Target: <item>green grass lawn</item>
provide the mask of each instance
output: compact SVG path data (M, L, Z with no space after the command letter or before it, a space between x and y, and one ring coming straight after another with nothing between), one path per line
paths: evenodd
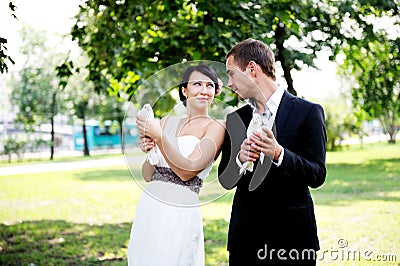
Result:
M105 153L103 154L92 154L89 156L74 155L72 156L61 156L56 154L51 162L48 157L43 156L38 158L28 158L21 160L16 160L15 155L9 164L7 157L3 155L0 159L0 170L2 166L3 167L23 165L27 165L38 164L53 162L73 162L78 160L81 161L85 161L99 159L105 159L110 158L121 157L123 153L107 153L107 151L100 151ZM139 156L143 154L139 150L131 152L131 155L137 155Z
M140 186L133 180L126 166L97 168L10 176L0 176L0 265L126 265L126 252L131 224L133 219L137 201L142 191ZM328 174L326 182L321 188L312 191L316 209L316 214L321 246L318 265L373 265L380 259L379 265L399 265L400 256L400 145L366 144L362 148L355 146L340 152L328 153ZM201 197L202 202L211 202L202 206L204 220L206 259L206 265L227 265L226 238L233 194L230 192L219 198L223 193L216 181L216 172L214 168L209 178L209 183ZM139 164L132 174L136 177L140 176Z

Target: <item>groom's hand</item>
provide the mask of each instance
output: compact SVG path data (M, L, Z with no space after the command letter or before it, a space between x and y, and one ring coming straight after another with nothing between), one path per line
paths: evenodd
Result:
M239 160L242 164L243 163L247 161L255 162L260 156L260 152L256 150L256 149L252 147L252 142L248 139L244 139L244 140L241 145L241 148L239 152Z
M266 127L262 127L263 132L254 132L253 134L250 138L251 146L253 149L259 153L262 152L274 160L278 160L280 154L281 154L282 150L282 146L276 140L272 131Z

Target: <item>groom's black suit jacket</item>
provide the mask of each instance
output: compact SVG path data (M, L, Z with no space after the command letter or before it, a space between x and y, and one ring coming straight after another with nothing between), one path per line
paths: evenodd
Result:
M313 202L310 194L309 187L316 188L324 184L326 173L325 161L326 151L326 136L324 122L324 113L321 106L296 97L285 91L280 103L275 120L276 136L278 143L285 149L282 164L278 167L272 164L263 182L254 191L249 191L249 183L254 172L248 172L239 178L236 158L241 144L246 137L246 130L252 117L252 110L250 106L246 105L227 116L226 123L226 133L222 149L221 161L218 170L220 182L225 188L230 189L236 186L236 190L233 202L228 237L228 249L244 256L257 256L257 251L267 246L269 250L282 248L287 250L294 249L319 249ZM267 167L267 163L260 164L256 162L257 167Z

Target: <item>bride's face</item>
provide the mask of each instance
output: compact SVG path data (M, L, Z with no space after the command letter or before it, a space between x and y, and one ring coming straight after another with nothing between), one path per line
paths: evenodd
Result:
M215 85L213 81L207 76L195 70L191 75L188 82L187 88L183 88L182 91L183 95L187 97L187 104L198 106L209 106L213 100L215 95Z

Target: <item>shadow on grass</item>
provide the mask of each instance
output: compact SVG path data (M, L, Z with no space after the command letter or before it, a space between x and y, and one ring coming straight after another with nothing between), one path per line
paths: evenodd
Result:
M0 224L0 265L26 265L30 264L39 265L91 265L95 264L120 265L126 265L126 253L131 223L95 225L70 223L62 220L44 220L42 221L27 221L9 226Z
M366 200L400 201L400 159L394 158L390 159L383 159L371 160L366 163L360 164L354 164L340 163L327 165L327 178L324 185L320 188L312 192L318 199L319 204L331 205L342 204L345 202L359 199Z
M40 221L27 221L12 225L8 225L0 224L0 265L127 265L126 255L131 223L93 225L77 223L73 223L62 220L42 220ZM205 247L208 261L211 261L207 265L222 265L227 261L226 254L226 239L228 223L223 220L209 220L204 222L205 240Z

